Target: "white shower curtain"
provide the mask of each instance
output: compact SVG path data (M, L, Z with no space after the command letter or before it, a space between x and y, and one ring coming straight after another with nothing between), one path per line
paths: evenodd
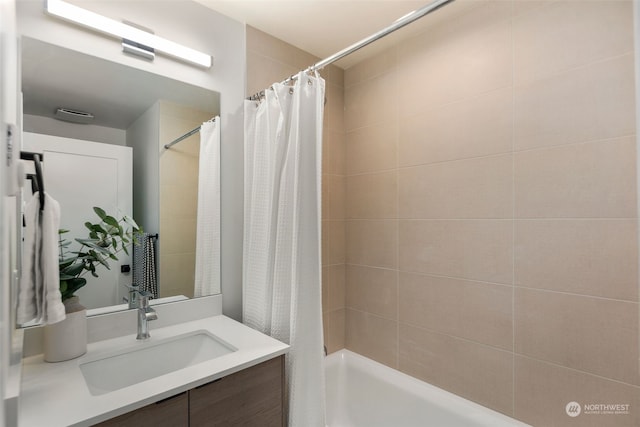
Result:
M220 293L220 157L220 117L215 118L201 125L200 133L199 171L198 192L197 223L194 296L198 297Z
M295 427L325 426L325 410L321 297L321 175L322 131L325 84L321 77L299 73L294 86L274 84L261 102L246 101L244 109L245 127L245 201L243 267L243 319L244 323L290 345L286 366L289 402L289 425Z

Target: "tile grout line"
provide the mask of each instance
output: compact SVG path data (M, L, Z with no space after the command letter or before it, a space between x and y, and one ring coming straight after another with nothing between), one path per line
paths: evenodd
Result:
M386 168L371 170L367 170L344 174L348 177L372 175L392 172L395 170L404 170L416 168L435 167L450 163L488 159L504 156L549 150L559 149L591 144L612 144L617 143L622 139L635 137L637 133L622 134L608 137L583 140L537 147L515 150L515 125L512 121L512 139L510 151L499 152L481 155L455 158L437 161L403 165L398 164L392 168ZM515 103L515 93L512 96L512 103Z
M608 377L594 372L575 368L558 363L558 362L533 356L523 353L518 353L505 348L472 339L426 327L412 323L407 323L408 326L423 331L449 338L453 340L479 346L488 349L499 352L511 354L513 358L518 357L529 359L537 362L554 366L560 368L614 382L640 389L640 384L635 384L617 379ZM393 320L387 317L381 316L378 314L354 308L349 308L352 312L361 314L365 316L370 316L385 321L392 322Z
M545 292L576 297L589 298L601 300L640 305L640 301L629 299L607 297L596 295L541 288L519 285L515 283L507 283L493 282L486 280L477 279L433 273L425 272L414 270L403 270L399 268L385 267L351 262L346 265L364 268L391 271L397 270L401 273L406 273L421 276L435 278L440 278L472 283L481 285L485 285L505 287L512 287L515 289L520 289L535 292ZM331 266L341 265L343 264L331 264Z
M331 318L333 317L329 311L327 311L327 319L323 319L323 327L327 333L327 337L325 337L323 345L327 348L327 354L331 346L332 341L331 338L331 324L332 326ZM323 124L323 137L321 142L324 144L326 139L327 146L326 150L327 156L326 162L322 163L324 169L325 167L328 171L333 169L333 165L331 163L331 145L326 137L324 137L324 122ZM330 264L328 260L332 258L331 253L331 233L329 229L330 223L327 222L327 255L327 264ZM327 216L331 218L331 198L329 182L328 178L326 182L327 186ZM328 265L325 271L327 275L327 280L325 282L327 287L326 291L327 303L331 300L329 278L329 267ZM330 121L329 107L327 104L323 117L326 122L328 132L331 126ZM324 153L324 146L321 152ZM325 321L326 323L326 327L324 327Z
M507 348L470 338L448 332L427 327L412 322L408 322L404 325L423 331L457 340L476 345L489 349L513 355L513 351L511 351ZM368 316L372 316L383 320L392 321L389 318L381 316L378 314L360 310L358 309L351 309L351 310Z
M422 37L428 32L432 31L439 26L443 25L442 22L433 27L424 28L413 34L405 41L408 42L412 41L417 38ZM465 10L456 11L449 19L455 20L467 14L471 13L474 9L479 7L479 3ZM381 55L391 50L395 51L395 60L396 64L400 55L400 45L395 44L389 48L386 48L383 52L377 55ZM378 73L360 80L356 83L349 84L349 87L357 86L375 78L383 72ZM509 18L503 18L503 21L498 20L488 25L490 27L506 22ZM363 64L361 63L355 65L357 66ZM442 47L437 49L443 49ZM347 87L346 83L344 87Z
M635 144L636 148L636 156L635 160L636 174L636 246L640 245L640 198L638 192L640 188L640 149L638 137L636 134ZM636 88L635 92L636 108L635 123L637 132L640 122L640 109L638 109L638 100L640 100L640 78L637 70L640 69L640 56L634 54L635 76L635 80ZM634 44L637 46L640 41L640 8L635 0L633 4L634 36ZM637 347L638 355L637 366L640 372L640 341ZM636 277L636 289L639 290L638 294L640 297L640 278ZM640 314L636 326L640 329ZM640 299L636 298L636 302L640 303ZM636 265L638 269L638 259ZM640 312L640 307L638 311Z
M346 261L347 251L347 225L346 221L347 211L347 191L346 158L346 141L345 120L346 120L345 103L344 71L342 71L342 80L343 84L335 87L341 91L341 95L342 103L338 111L339 121L341 124L340 128L333 131L340 135L338 142L333 144L333 149L339 150L337 155L331 149L331 156L338 165L334 165L334 169L341 174L337 177L342 193L342 208L340 213L341 219L343 225L341 229L343 233L343 256L338 265L343 266L342 297L342 308L337 311L342 313L340 333L341 335L340 348L347 349L347 265ZM340 157L339 161L336 160L336 156Z
M627 56L633 56L635 51L631 50L620 53L616 55L599 58L591 61L558 71L554 73L516 84L514 77L515 67L515 58L512 54L512 78L511 87L515 94L515 89L525 88L553 78L591 67L598 64L605 63L609 61L618 60ZM482 97L495 91L507 89L509 86L502 86L493 88L449 101L443 103L429 109L423 107L421 111L410 116L412 117L428 113L436 109L440 109L448 106ZM356 86L377 78L392 71L385 71L371 78L350 86L343 86L344 91L349 90ZM375 123L368 123L361 126L349 129L345 128L346 133L351 132L377 124ZM514 40L512 35L512 52L514 52ZM512 29L515 18L511 17L511 23Z
M576 72L588 69L594 66L621 59L627 56L632 57L634 54L634 50L632 49L609 56L600 57L586 62L563 69L535 78L523 81L516 84L515 79L513 82L513 88L516 89L526 88L533 85Z
M299 67L295 64L290 63L283 60L275 56L271 56L268 54L258 50L252 49L247 49L247 54L253 54L260 57L262 59L266 59L279 65L283 65L287 67L290 67L299 71L303 67ZM314 56L314 61L316 62L320 60L320 58ZM304 53L307 53L294 46L293 47L298 50ZM339 87L336 83L326 82L329 84L333 84Z
M512 207L512 267L511 312L512 344L511 348L512 358L512 388L511 392L512 402L511 414L515 419L516 395L516 376L515 343L516 339L515 324L515 273L516 257L515 252L516 212L515 165L515 109L516 105L515 88L515 50L514 23L515 5L512 1L511 26L511 77L512 81L511 92L512 109L511 122L511 139L512 173L512 201L511 199Z
M382 270L389 271L395 271L397 270L403 273L407 273L417 275L429 277L450 279L460 281L469 282L487 285L499 286L506 287L510 287L514 285L507 283L492 282L484 280L466 278L432 273L422 272L414 270L409 270L397 268L387 267L383 267L365 264L360 264L351 262L353 263L348 263L348 265L365 268ZM531 288L534 289L538 288Z
M537 358L526 354L520 353L516 353L516 356L527 359L532 360L536 362L553 366L557 368L564 369L574 372L598 378L598 379L613 382L640 390L640 384L635 384L623 381L613 378L607 377L603 375L588 371L575 368L574 367L566 366L554 361Z
M343 167L339 170L341 173L341 181L343 196L342 216L344 237L343 241L344 249L343 247L344 256L341 263L344 267L343 299L342 320L342 325L341 330L342 336L341 345L343 349L347 349L347 332L348 312L349 308L347 302L348 283L347 280L347 255L348 251L347 230L348 225L346 221L348 207L347 202L348 193L347 192L347 175L346 152L347 137L346 128L346 93L345 78L346 71L342 70L342 86L340 87L342 91L342 103L341 107L342 121L342 129L335 131L341 134L341 143L340 152L342 156L341 162Z
M395 282L396 298L396 369L400 372L400 266L400 240L399 221L396 219L396 251L395 274L396 284ZM395 164L396 196L395 200L396 208L396 216L399 217L400 208L399 197L400 190L399 169L399 156L400 120L400 109L398 97L396 96L395 125ZM399 90L398 49L397 44L393 49L393 69L395 77L396 89L397 94Z
M404 221L408 222L429 221L447 221L458 222L471 221L475 222L482 221L499 221L503 222L508 221L524 222L525 221L535 222L568 221L598 221L602 222L611 221L634 221L639 218L633 217L538 217L519 218L501 217L471 218L420 218L398 217L395 218L389 217L383 218L353 218L326 220L324 221L351 221L362 222L369 221L373 222L388 221Z

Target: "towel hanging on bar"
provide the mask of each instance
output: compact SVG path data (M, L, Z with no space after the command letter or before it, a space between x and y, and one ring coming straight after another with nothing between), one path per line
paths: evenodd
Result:
M31 174L27 175L27 179L31 179L32 189L32 193L38 190L40 202L40 211L44 211L45 199L44 179L41 164L44 158L44 154L25 151L21 151L20 156L21 160L28 160L34 162L35 171L35 175Z
M150 292L156 300L159 296L159 293L156 275L155 248L154 239L159 236L156 234L143 233L139 238L139 245L134 245L133 280L133 285L144 291Z

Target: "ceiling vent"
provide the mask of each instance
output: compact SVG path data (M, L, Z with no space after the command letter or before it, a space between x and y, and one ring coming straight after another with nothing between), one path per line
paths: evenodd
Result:
M54 116L56 119L69 122L80 124L88 124L92 123L95 117L91 113L63 108L57 108Z

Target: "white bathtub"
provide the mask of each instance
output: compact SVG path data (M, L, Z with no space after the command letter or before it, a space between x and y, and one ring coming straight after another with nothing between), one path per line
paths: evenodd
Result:
M444 427L466 427L481 426L492 427L515 426L527 426L525 424L383 365L347 350L343 350L332 354L325 358L327 406L327 427L421 427L425 426Z

